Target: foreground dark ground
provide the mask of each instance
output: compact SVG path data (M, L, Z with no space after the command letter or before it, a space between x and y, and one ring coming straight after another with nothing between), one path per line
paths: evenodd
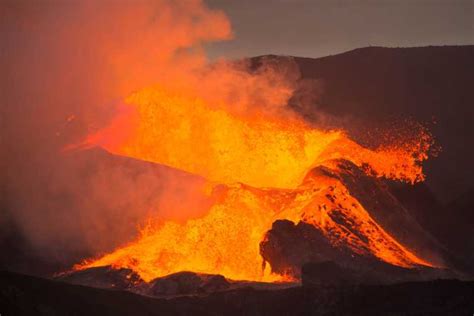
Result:
M0 312L2 316L19 315L316 315L472 315L474 308L474 282L465 282L454 280L439 280L427 282L416 282L388 285L368 285L337 287L297 287L279 290L256 290L249 288L222 292L200 297L180 297L169 299L159 299L142 296L124 291L97 289L8 272L0 272Z

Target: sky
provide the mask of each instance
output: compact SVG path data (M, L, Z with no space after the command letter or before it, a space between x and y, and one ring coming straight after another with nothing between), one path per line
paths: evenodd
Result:
M436 45L459 45L474 44L474 0L354 0L350 1L338 0L205 0L209 7L222 9L231 20L234 35L234 39L230 41L214 43L207 46L208 55L212 59L220 57L234 58L273 54L309 57L319 57L339 53L361 47L371 46L404 47Z

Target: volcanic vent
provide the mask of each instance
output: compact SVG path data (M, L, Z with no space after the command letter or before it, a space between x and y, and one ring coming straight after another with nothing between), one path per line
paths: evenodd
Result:
M205 100L188 96L156 86L136 92L127 99L128 111L102 130L88 137L87 145L98 145L113 153L166 165L205 177L208 181L200 193L209 197L212 203L203 216L182 222L155 220L144 229L138 238L108 254L76 265L75 270L111 265L115 269L130 269L146 282L177 272L188 271L205 274L219 274L233 280L276 281L292 280L299 277L299 268L307 261L335 260L348 264L370 260L408 269L436 266L440 264L424 257L417 250L430 243L420 228L400 214L387 215L391 218L403 218L397 221L383 219L376 201L369 202L367 186L380 187L379 178L415 183L424 179L421 166L432 143L429 133L421 129L415 137L393 144L385 144L374 149L365 148L349 138L342 130L324 130L314 128L295 116L287 118L266 115L262 112L240 113L229 111L223 106L210 106ZM284 247L278 244L272 224L279 219L310 227L310 233L303 233L300 240L311 239L312 246L296 256L281 251ZM403 224L402 231L412 233L419 242L415 243L405 234L397 234L397 224ZM397 208L388 204L386 195L382 203L391 210Z

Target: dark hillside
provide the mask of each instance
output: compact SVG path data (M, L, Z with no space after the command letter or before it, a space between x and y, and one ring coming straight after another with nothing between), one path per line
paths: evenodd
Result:
M451 280L442 280L426 282L414 282L383 286L333 287L299 287L280 290L255 290L250 288L220 292L203 297L193 296L164 299L157 299L117 290L109 290L92 288L6 272L0 272L0 314L6 315L179 315L388 315L471 315L474 308L474 283Z

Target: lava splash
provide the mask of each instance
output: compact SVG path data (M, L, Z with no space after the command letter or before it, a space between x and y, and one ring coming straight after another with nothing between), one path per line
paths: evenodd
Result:
M209 180L209 194L214 202L204 216L181 223L171 221L157 222L144 228L137 239L109 254L76 265L75 270L106 265L134 270L146 281L176 272L185 271L223 275L232 279L264 281L284 281L293 276L272 274L270 270L262 268L263 260L258 247L274 221L280 219L311 224L325 235L334 247L348 247L357 255L373 257L390 264L407 268L432 265L400 243L381 227L338 178L311 171L323 167L338 173L338 161L348 161L372 176L414 183L424 179L421 162L428 157L427 153L432 143L428 132L400 145L386 144L377 148L366 148L351 140L344 131L316 129L297 117L285 118L265 115L256 111L249 114L235 113L218 104L210 106L208 102L198 97L185 95L155 86L138 91L127 98L128 111L114 120L108 127L88 137L86 144L100 146L113 153L165 165L202 176ZM351 223L350 229L338 222L334 215L341 212Z

